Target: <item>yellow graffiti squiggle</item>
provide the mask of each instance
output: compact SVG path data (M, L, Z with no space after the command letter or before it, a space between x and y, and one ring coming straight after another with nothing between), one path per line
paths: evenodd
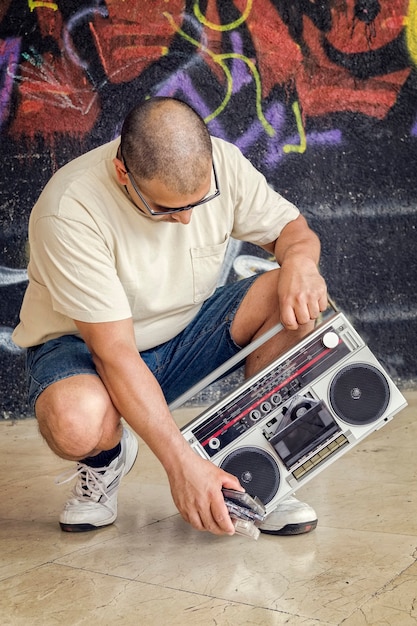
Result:
M255 82L256 96L256 108L258 117L262 125L269 136L275 136L275 131L266 119L263 113L261 105L261 80L257 69L254 63L249 59L243 55L237 53L215 54L205 46L185 33L175 22L170 14L165 12L163 14L168 20L176 32L182 36L187 41L207 54L215 63L221 67L225 75L227 83L226 95L222 102L216 110L204 119L207 123L219 115L226 107L232 95L233 82L233 78L229 69L225 63L225 59L238 59L246 63L253 76Z
M51 2L39 0L28 0L28 6L31 12L38 8L42 7L52 9L50 10L56 11L58 10L58 6L55 2Z
M294 152L303 153L306 151L307 145L306 135L301 116L301 114L298 102L294 102L292 107L294 114L296 120L297 128L300 138L300 145L289 144L283 145L283 152L287 154L287 153Z
M417 66L417 0L410 0L408 10L408 14L406 20L406 41L409 52L413 62Z
M256 108L258 117L267 132L271 136L275 135L275 130L273 128L267 121L262 111L260 93L261 95L261 81L256 66L253 61L242 55L237 53L228 53L220 55L213 55L213 60L219 56L219 63L227 74L231 78L228 81L228 98L229 100L232 92L232 84L233 80L229 70L223 62L226 59L237 59L243 61L249 68L253 76L255 82L256 96ZM216 111L209 116L208 121L209 121L215 117ZM224 108L222 103L222 107Z
M196 17L203 25L209 28L220 32L224 32L232 30L236 28L245 22L252 8L253 0L248 0L247 5L245 10L239 18L233 22L223 25L216 24L207 20L200 10L198 0L194 4L193 10Z

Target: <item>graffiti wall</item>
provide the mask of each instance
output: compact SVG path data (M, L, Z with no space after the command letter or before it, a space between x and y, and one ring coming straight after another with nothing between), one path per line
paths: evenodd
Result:
M43 0L0 0L0 356L0 418L17 418L26 414L23 354L9 338L16 322L26 282L28 216L34 202L52 173L67 161L117 135L125 115L135 102L150 95L172 95L191 103L205 119L212 134L233 142L266 176L273 186L298 206L321 238L323 247L322 269L336 304L343 309L393 376L404 386L416 380L417 222L417 0L152 0ZM254 250L237 242L231 246L222 281L234 280L269 263Z

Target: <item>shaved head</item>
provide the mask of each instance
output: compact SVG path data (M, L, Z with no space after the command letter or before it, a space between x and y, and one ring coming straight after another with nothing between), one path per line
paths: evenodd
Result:
M211 167L212 147L210 136L202 118L187 104L173 98L155 97L140 103L129 113L124 122L121 135L121 147L126 166L138 180L146 180L159 179L171 190L184 194L195 193Z

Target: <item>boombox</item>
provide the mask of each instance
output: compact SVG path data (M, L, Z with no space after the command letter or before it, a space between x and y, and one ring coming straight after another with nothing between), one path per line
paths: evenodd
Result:
M299 343L182 428L182 434L196 453L237 477L247 493L260 499L269 513L283 500L373 432L383 426L408 403L381 365L343 314L339 312L323 322Z

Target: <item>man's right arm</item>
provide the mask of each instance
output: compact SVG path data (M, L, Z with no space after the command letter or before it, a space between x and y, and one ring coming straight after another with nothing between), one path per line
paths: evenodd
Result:
M138 435L146 442L165 468L168 476L174 501L183 518L197 529L210 531L215 534L234 533L234 528L227 511L221 491L222 486L242 490L237 479L196 454L183 437L170 412L158 382L141 358L136 347L132 319L113 322L98 323L75 322L93 357L94 363L114 405L120 414Z

